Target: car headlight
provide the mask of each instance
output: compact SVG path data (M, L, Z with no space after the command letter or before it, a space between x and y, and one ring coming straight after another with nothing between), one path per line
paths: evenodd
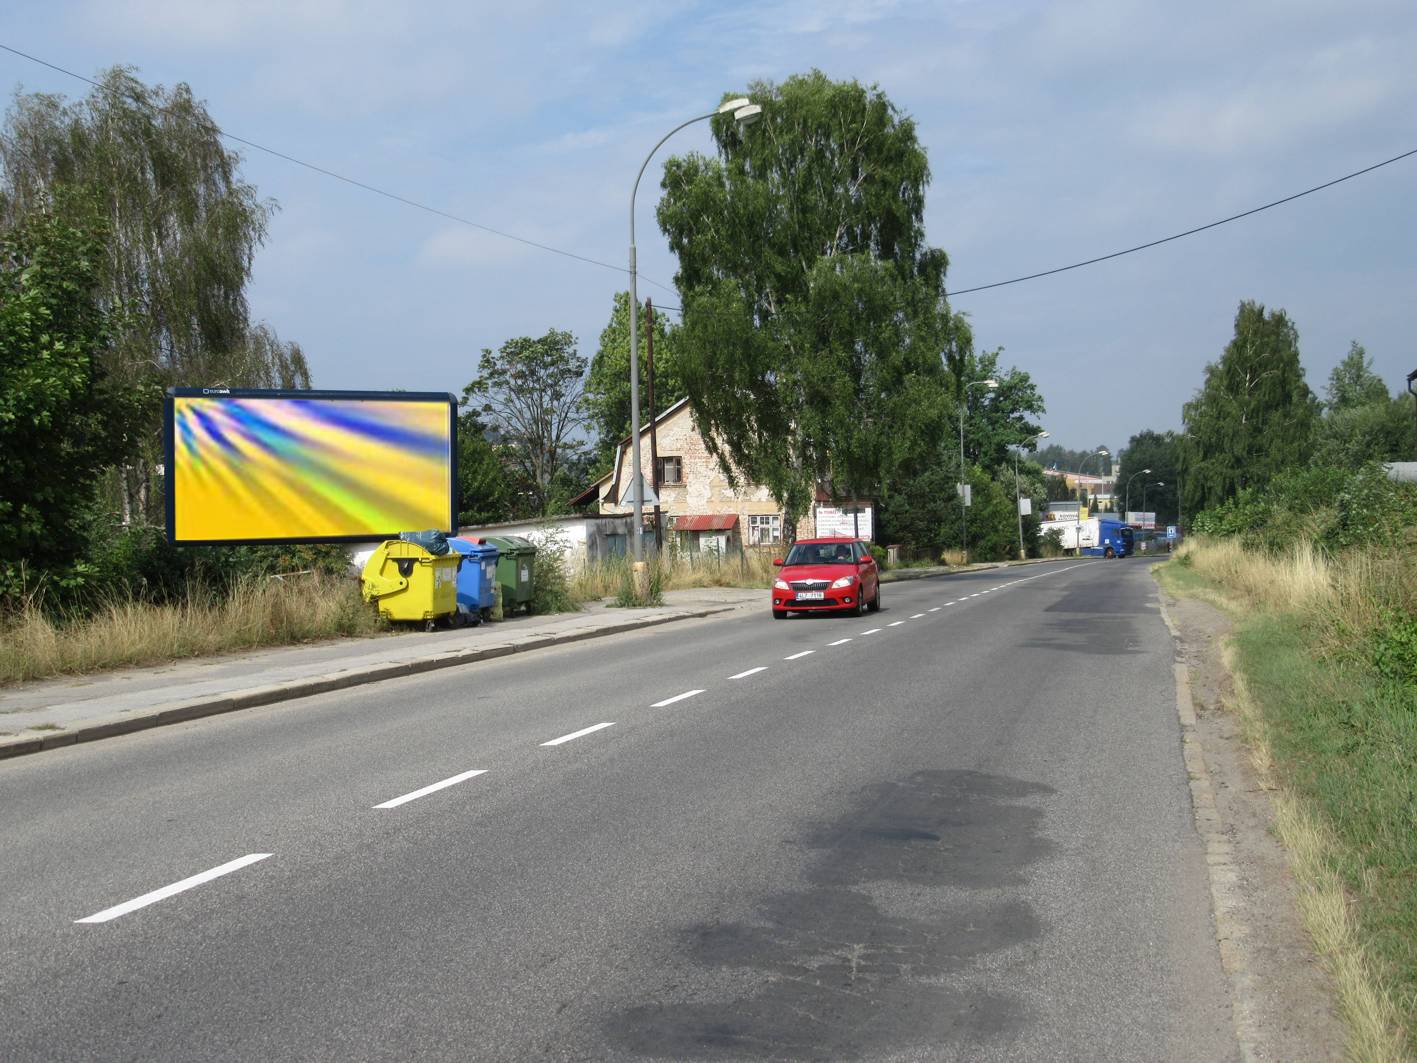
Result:
M853 575L840 578L831 584L832 589L837 589L849 587L853 585L857 582L858 577Z
M773 588L777 590L787 591L791 589L789 584L785 581L781 579L774 579Z

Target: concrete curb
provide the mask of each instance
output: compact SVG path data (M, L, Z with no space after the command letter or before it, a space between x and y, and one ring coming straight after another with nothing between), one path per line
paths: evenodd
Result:
M238 693L168 703L153 711L140 714L128 713L97 717L62 731L0 740L0 760L149 729L417 674L449 668L543 648L589 640L690 619L698 619L736 610L735 604L630 620L565 634L537 636L518 643L503 643L438 654L411 661L343 670L245 690Z
M1241 1058L1246 1063L1265 1058L1260 1049L1258 990L1241 945L1250 932L1240 916L1239 868L1235 859L1234 848L1219 813L1199 737L1188 668L1183 657L1181 634L1166 607L1165 590L1157 583L1157 595L1161 616L1173 639L1175 654L1173 666L1176 689L1176 709L1181 729L1182 751L1192 798L1195 827L1205 847L1216 937L1223 969L1230 983L1233 1013L1232 1018Z

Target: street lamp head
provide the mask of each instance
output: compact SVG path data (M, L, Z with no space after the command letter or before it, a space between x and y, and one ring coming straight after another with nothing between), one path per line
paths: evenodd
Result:
M736 111L741 108L748 106L752 101L746 97L739 97L722 102L717 109L717 113L722 114Z
M748 104L737 109L733 112L737 125L741 128L752 124L760 118L762 113L762 105Z
M1144 468L1146 469L1141 470L1143 474L1150 474L1153 470L1149 468Z
M997 379L990 378L981 382L990 389L997 389L999 382Z

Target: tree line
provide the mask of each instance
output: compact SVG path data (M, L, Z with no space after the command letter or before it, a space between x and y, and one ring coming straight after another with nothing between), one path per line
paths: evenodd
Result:
M1345 485L1382 463L1417 458L1417 426L1411 398L1376 376L1365 347L1355 339L1329 376L1322 399L1310 388L1300 358L1298 329L1287 313L1247 299L1238 305L1232 338L1218 359L1206 366L1201 386L1182 410L1183 431L1143 431L1131 438L1118 467L1118 487L1136 474L1135 484L1160 479L1166 486L1152 489L1148 500L1160 523L1187 523L1208 513L1200 528L1223 509L1254 504L1276 484L1285 484L1306 495L1294 477L1312 479L1311 489L1329 505L1338 505Z

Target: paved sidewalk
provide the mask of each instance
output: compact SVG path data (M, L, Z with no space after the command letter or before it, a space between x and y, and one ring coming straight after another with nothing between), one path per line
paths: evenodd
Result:
M37 681L0 689L0 759L70 744L440 668L677 621L762 606L765 592L757 589L703 588L665 592L665 607L649 609L618 609L599 602L578 613L519 618L446 632L394 634L339 640L195 659L86 676Z

